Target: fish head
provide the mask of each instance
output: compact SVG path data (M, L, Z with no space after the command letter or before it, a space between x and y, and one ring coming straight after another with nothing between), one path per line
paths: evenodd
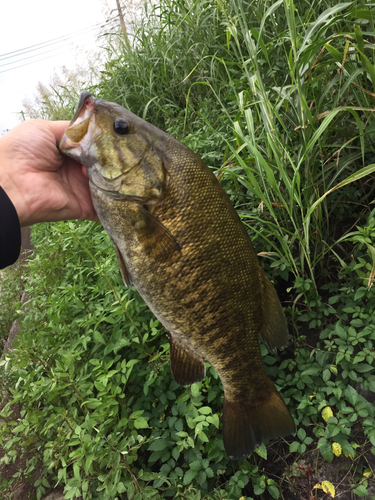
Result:
M142 202L150 202L160 199L164 193L166 182L166 174L159 145L165 138L166 134L117 104L94 98L88 91L82 91L77 109L59 144L59 148L62 153L76 160L87 167L90 183L110 197L115 198L125 198Z

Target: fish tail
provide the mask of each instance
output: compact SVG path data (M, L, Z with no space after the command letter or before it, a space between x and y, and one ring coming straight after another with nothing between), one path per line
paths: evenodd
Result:
M236 401L232 402L225 398L224 400L223 419L223 433L224 445L226 452L230 459L240 459L251 454L264 440L273 439L278 437L295 433L295 425L292 417L284 402L274 386L273 388L258 398L253 398L247 401Z

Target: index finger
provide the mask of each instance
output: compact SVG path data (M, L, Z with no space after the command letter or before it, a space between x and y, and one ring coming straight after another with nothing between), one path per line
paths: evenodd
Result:
M70 122L71 121L65 120L61 121L48 121L48 126L50 130L54 135L56 139L56 141L59 141L63 135L68 126Z

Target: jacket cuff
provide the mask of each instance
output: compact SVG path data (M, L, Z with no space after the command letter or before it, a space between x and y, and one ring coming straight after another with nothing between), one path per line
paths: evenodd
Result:
M21 231L18 216L15 207L4 190L0 187L0 270L14 263L19 257L21 245Z

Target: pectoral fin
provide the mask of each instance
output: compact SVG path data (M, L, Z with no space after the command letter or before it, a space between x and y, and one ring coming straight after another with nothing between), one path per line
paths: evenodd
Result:
M151 213L145 207L140 207L137 213L137 217L133 224L135 232L139 241L143 247L144 252L149 256L156 260L165 260L171 257L174 252L178 252L180 248L176 240L167 228Z
M194 351L193 348L178 335L174 333L169 333L170 343L170 361L172 374L176 382L180 385L189 385L193 383L201 381L205 376L205 367L204 358Z
M123 258L117 245L113 242L115 247L116 254L118 261L121 274L122 277L125 285L129 288L132 286L132 282L130 278Z
M279 349L287 344L288 334L288 329L285 317L275 289L263 271L262 282L262 298L263 320L262 330L261 330L260 335L264 341L271 350Z

